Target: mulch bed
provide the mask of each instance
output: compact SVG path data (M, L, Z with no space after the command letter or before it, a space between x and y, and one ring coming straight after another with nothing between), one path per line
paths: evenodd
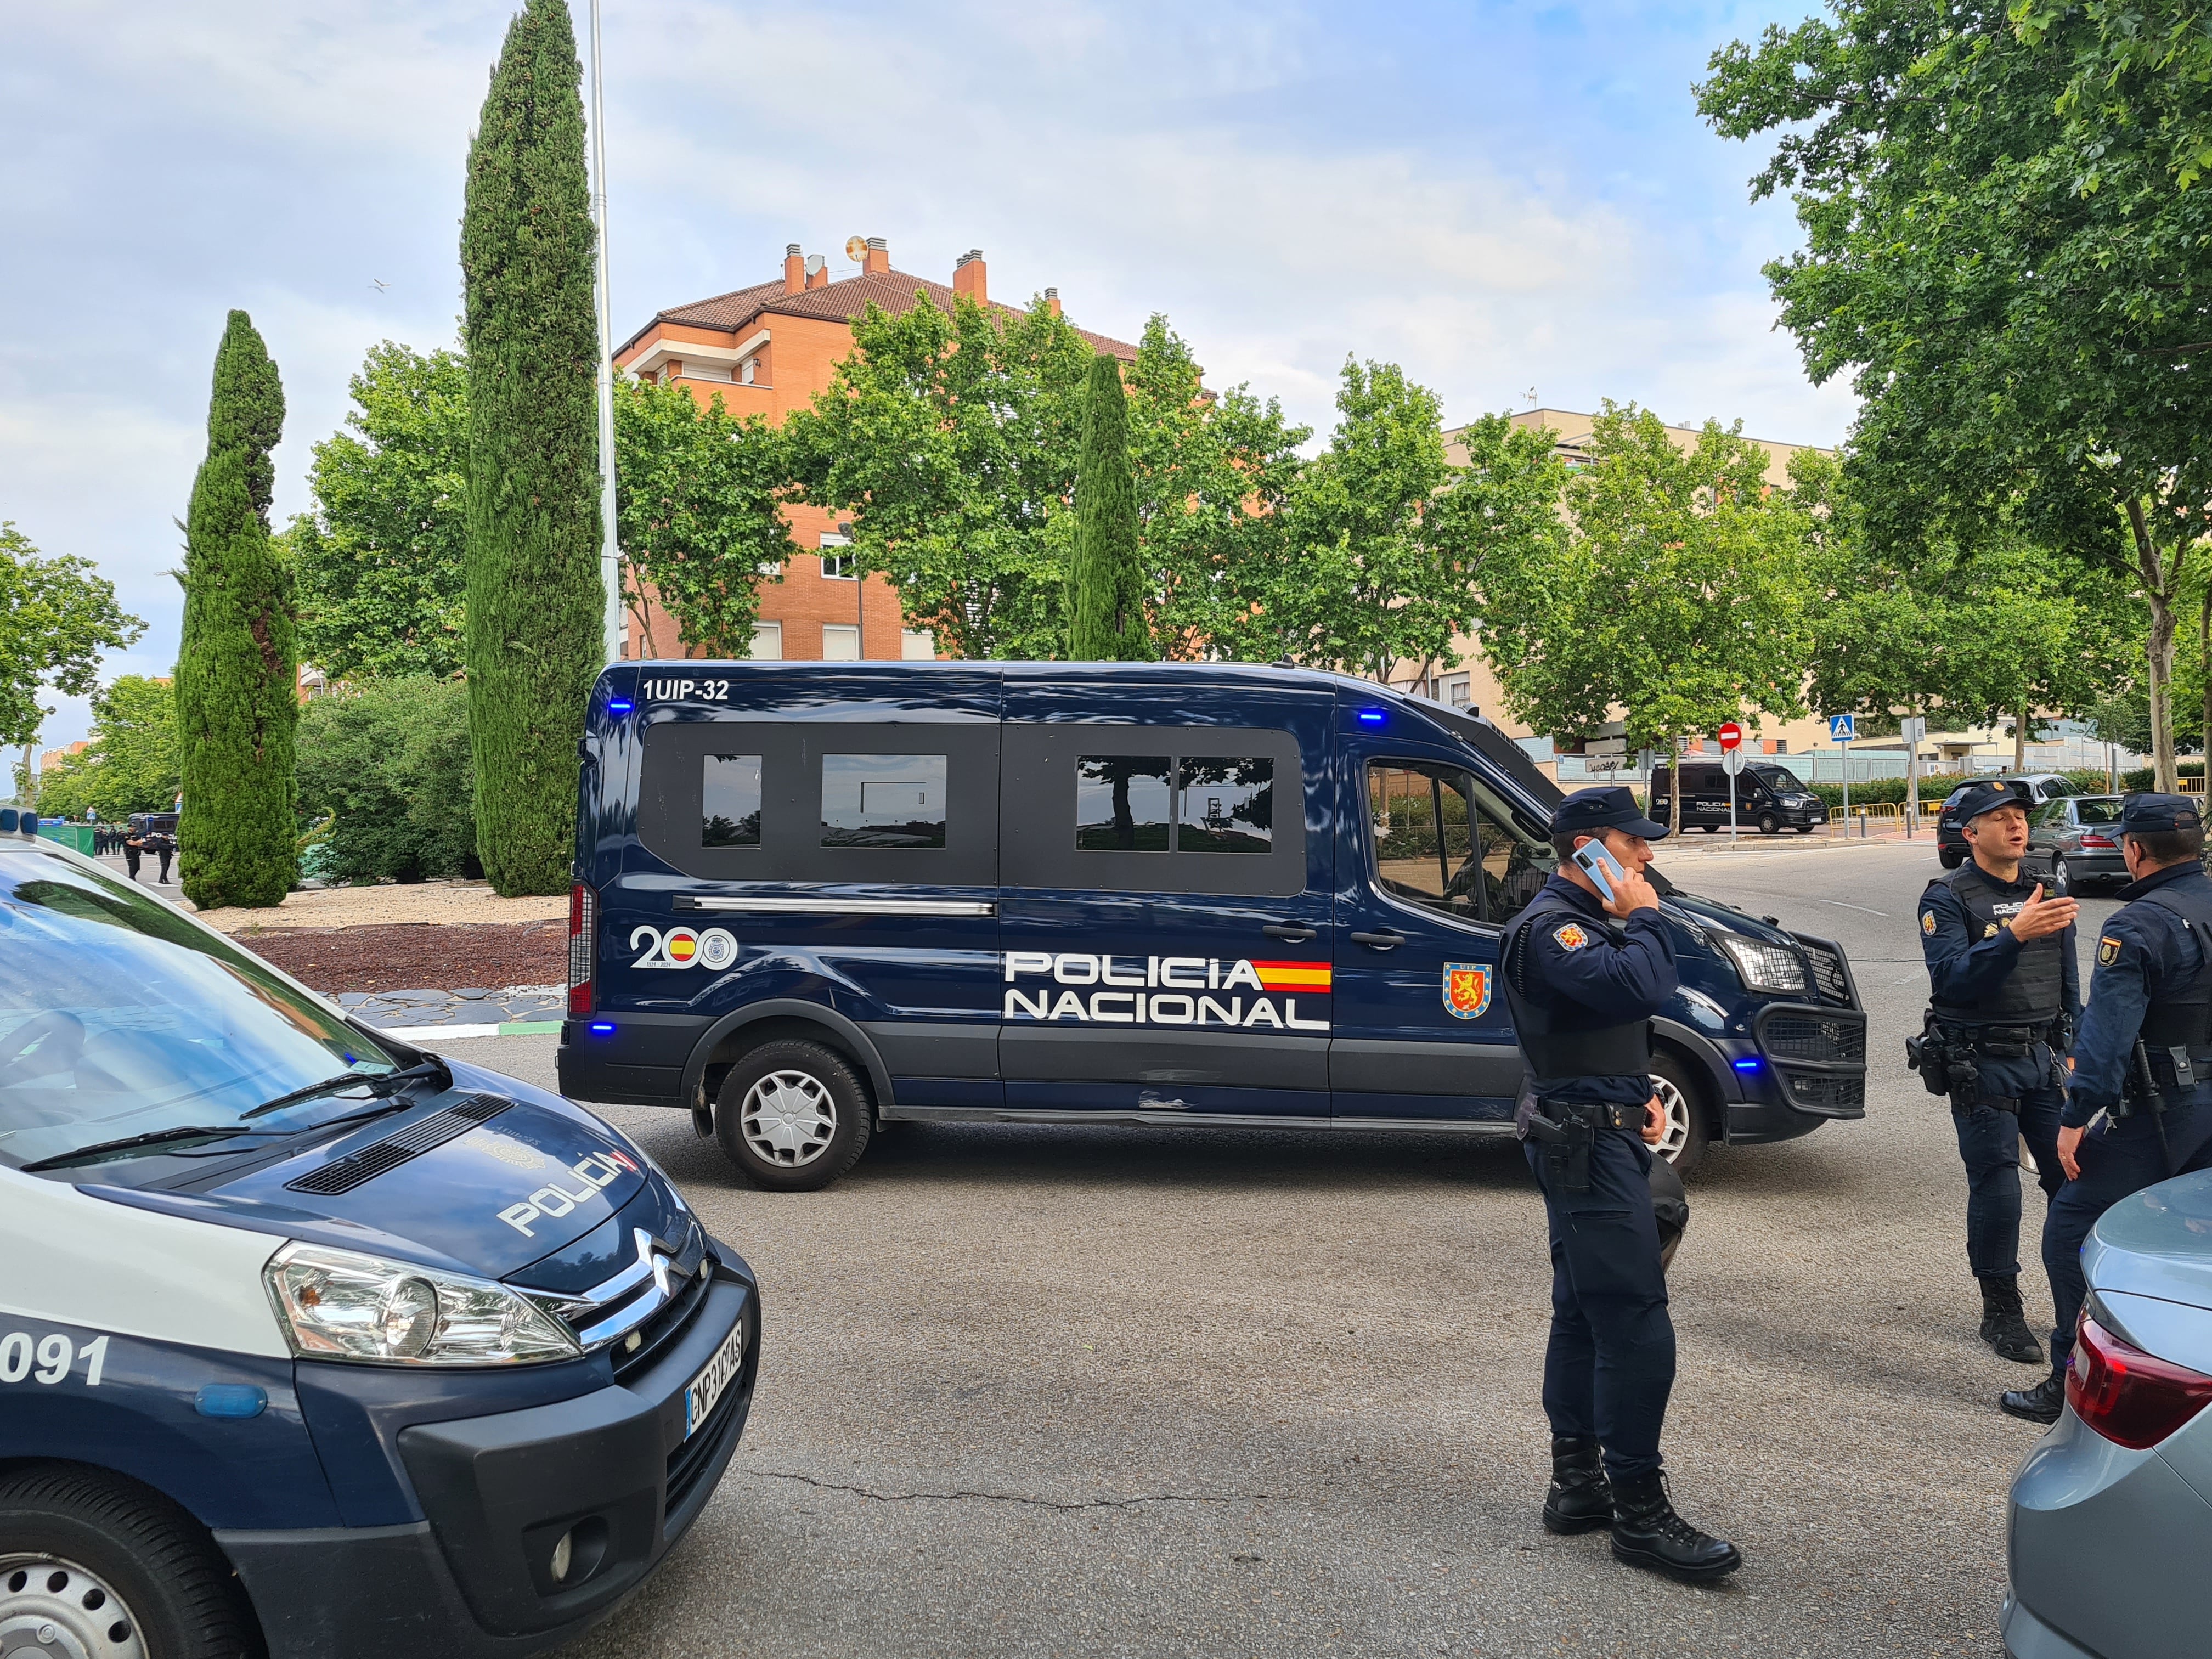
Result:
M567 977L567 926L563 921L531 923L405 924L265 931L238 935L236 942L325 994L414 989L461 990L564 984Z

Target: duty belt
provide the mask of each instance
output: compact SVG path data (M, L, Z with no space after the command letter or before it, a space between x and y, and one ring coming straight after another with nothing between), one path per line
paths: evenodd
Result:
M1644 1105L1629 1106L1615 1103L1578 1101L1553 1097L1539 1098L1539 1108L1556 1122L1563 1122L1571 1118L1597 1128L1607 1128L1640 1132L1646 1122Z
M2026 1059L2035 1044L2051 1042L2054 1022L2025 1024L1999 1025L1972 1024L1946 1020L1941 1021L1947 1036L1955 1034L1961 1042L1971 1046L1978 1054L1992 1058Z

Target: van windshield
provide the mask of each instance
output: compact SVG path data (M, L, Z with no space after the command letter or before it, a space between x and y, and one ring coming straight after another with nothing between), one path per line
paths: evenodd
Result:
M286 1133L362 1104L321 1095L245 1123L253 1108L310 1085L357 1074L364 1080L398 1069L395 1056L222 938L130 885L56 854L0 851L0 1159L17 1166L124 1138L188 1127ZM204 1144L231 1150L251 1143L210 1134Z
M1757 776L1778 793L1808 793L1805 785L1787 768L1778 765L1761 765L1752 769Z

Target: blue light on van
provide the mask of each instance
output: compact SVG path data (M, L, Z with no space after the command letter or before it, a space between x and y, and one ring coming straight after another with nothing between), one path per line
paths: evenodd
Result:
M1761 1062L1757 1057L1737 1059L1733 1063L1734 1068L1741 1073L1752 1073L1759 1070Z
M1370 727L1381 727L1386 723L1387 716L1385 710L1378 708L1362 708L1357 712L1356 718L1359 724Z
M587 1029L592 1035L603 1036L611 1035L617 1030L616 1024L610 1022L600 1021L590 1023Z
M609 714L618 717L625 716L633 711L635 705L633 700L623 698L610 698L607 704Z
M258 1416L268 1404L266 1393L259 1386L233 1384L212 1384L202 1387L195 1395L194 1406L198 1413L207 1418L221 1419L246 1419Z

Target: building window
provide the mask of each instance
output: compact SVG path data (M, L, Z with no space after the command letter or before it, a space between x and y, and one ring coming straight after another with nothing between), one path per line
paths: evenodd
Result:
M1456 708L1467 708L1471 703L1470 677L1465 674L1446 676L1442 682L1443 700L1448 706Z
M756 380L757 359L748 356L739 366L738 383L748 386L755 385Z
M781 623L777 622L757 622L753 626L750 659L762 661L781 660L783 657Z
M933 631L929 629L902 629L902 660L916 661L930 661L937 659Z
M856 625L827 624L823 629L823 661L859 661L861 657L860 629Z
M857 580L859 571L850 550L850 538L843 534L825 532L819 537L821 574L827 580Z

